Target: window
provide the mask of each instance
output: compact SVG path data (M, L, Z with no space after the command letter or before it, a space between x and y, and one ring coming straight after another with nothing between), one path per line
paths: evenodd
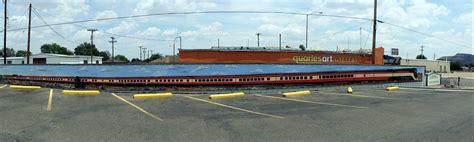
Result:
M88 64L88 60L83 60L84 65L85 64Z

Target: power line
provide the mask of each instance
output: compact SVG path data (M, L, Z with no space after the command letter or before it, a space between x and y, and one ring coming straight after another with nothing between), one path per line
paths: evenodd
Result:
M353 28L357 27L366 22L367 22L369 21L364 21L360 23L346 28L342 30L340 30L334 33L329 36L324 36L326 37L315 40L311 40L314 41L320 41L324 39L331 38L331 37L339 34L344 33Z
M35 9L33 11L36 16L46 25L55 33L60 37L66 41L70 42L71 43L77 44L77 43L70 40L66 38L61 34L55 30L55 29L48 25L48 23L39 15Z
M473 48L466 45L452 41L448 40L438 37L425 33L418 31L412 29L406 28L402 26L387 22L378 20L377 22L384 24L390 25L396 27L409 31L413 32L426 36L434 38L440 40L451 43L452 44L458 45L461 46L468 48Z
M346 18L364 20L372 20L369 18L358 17L346 16L337 15L321 14L312 14L293 12L270 11L198 11L196 12L171 12L163 13L145 14L141 15L121 16L108 18L104 18L92 19L75 21L59 23L51 24L50 23L49 26L65 25L70 24L81 23L99 21L115 20L122 19L138 18L143 17L155 16L172 15L180 15L201 14L276 14L297 15L308 15L325 17ZM47 27L48 25L40 25L36 26L32 26L31 28L34 28ZM25 29L23 28L16 28L18 29L13 29L7 31L16 31Z
M172 41L174 40L158 39L149 38L137 37L124 35L112 33L108 32L104 30L103 33L119 37L134 39L146 40L157 41ZM70 22L71 21L66 21L60 18L55 16L48 13L42 12L45 14L52 17L66 22ZM90 27L88 27L81 25L77 23L73 23L73 25L87 29L90 29ZM34 9L36 9L35 7Z

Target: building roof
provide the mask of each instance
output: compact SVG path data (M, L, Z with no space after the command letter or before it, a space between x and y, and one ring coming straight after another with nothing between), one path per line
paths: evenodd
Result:
M287 49L289 48L281 48L281 51L279 48L271 47L245 47L241 46L243 47L214 47L210 49L178 49L180 52L184 51L197 52L208 51L229 52L253 52L257 53L270 52L283 52L304 53L315 53L336 54L352 54L363 55L367 55L372 54L367 51L337 51L317 50L308 50L310 49L302 50L293 48Z
M89 57L91 56L77 55L67 55L59 54L43 53L37 53L39 54L34 54L30 56L33 57L43 57L47 56L52 57L56 57L71 58L78 58L85 57ZM93 56L93 58L97 58L101 59L104 57L98 56Z
M439 60L435 60L421 59L400 59L405 62L408 61L413 61L428 62L448 62L449 64L450 61Z
M25 58L23 57L7 57L7 60L22 60ZM3 56L2 58L1 56L0 60L4 60Z

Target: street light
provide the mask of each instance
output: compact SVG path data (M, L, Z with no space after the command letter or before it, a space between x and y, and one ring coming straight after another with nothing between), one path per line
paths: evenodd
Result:
M178 36L174 39L173 44L173 59L176 55L175 49L175 45L176 39L180 38L179 39L180 43L179 42L180 46L179 44L179 49L182 49L182 41L181 43L182 37L180 36Z
M261 33L256 33L257 37L257 47L261 47L259 45L259 35L260 37Z
M323 14L323 12L311 12L313 13L306 14L306 39L305 43L306 41L305 47L308 48L308 23L309 15L313 15L314 13Z

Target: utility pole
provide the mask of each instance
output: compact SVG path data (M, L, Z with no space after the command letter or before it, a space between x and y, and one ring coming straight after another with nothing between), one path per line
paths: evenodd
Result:
M350 39L348 38L350 38L348 34L347 47L348 51L350 49L349 45Z
M27 59L26 64L29 64L30 62L30 43L31 27L31 15L32 5L30 2L29 9L29 15L28 28L28 32L27 47L27 54L26 52Z
M362 28L360 26L360 32L359 30L360 34L360 49L362 52Z
M7 55L6 46L7 28L7 18L8 20L7 13L7 1L9 0L4 0L4 45L3 52L4 60L4 64L7 64L7 58L6 60Z
M117 42L114 37L111 37L111 41L108 42L112 44L112 62L114 62L114 56L115 58L114 53L114 43Z
M374 0L374 12L373 27L373 32L372 47L372 64L373 64L377 63L375 61L375 55L376 51L375 53L376 43L376 32L377 16L377 0Z
M279 50L281 50L281 34L279 34Z
M220 41L218 37L217 43L217 47L220 48Z
M257 33L257 40L258 44L257 42L258 45L256 46L260 47L259 44L259 37L261 34L262 33Z
M93 34L95 31L99 31L96 29L89 29L86 31L90 31L91 33L91 49L90 49L91 63L89 64L93 64L93 48L95 47L93 41Z
M420 52L421 50L421 55L423 55L424 47L425 46L421 45L421 49Z
M146 58L146 49L148 48L143 48L143 60L146 60L147 56Z
M142 50L143 46L139 46L140 60L142 60Z

